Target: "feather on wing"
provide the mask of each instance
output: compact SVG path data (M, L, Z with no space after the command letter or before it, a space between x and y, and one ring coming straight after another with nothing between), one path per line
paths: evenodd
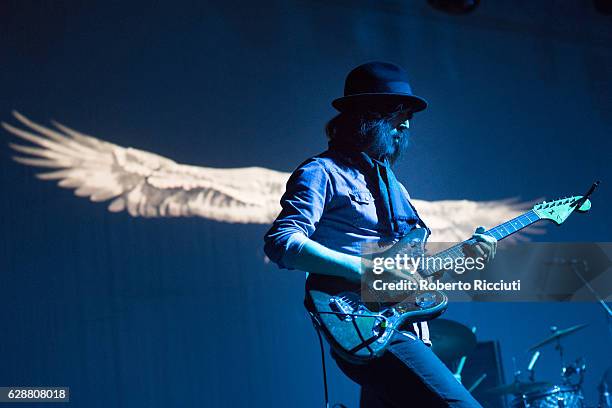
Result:
M55 171L38 174L39 178L46 180L58 180L60 187L75 189L76 196L88 197L93 201L105 201L113 199L108 208L113 212L127 210L132 216L159 217L199 216L219 221L242 223L270 223L280 210L278 202L290 174L259 167L220 169L201 167L179 164L162 156L141 150L123 147L83 134L53 121L55 129L45 127L33 122L15 111L14 116L24 125L25 130L5 123L1 125L10 133L33 144L34 146L11 144L13 149L25 155L13 158L18 162L26 165L56 169Z

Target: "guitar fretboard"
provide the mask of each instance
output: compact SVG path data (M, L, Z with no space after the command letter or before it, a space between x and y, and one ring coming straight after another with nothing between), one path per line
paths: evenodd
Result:
M522 229L523 229L541 219L533 210L531 210L523 214L504 223L490 229L484 232L485 235L489 235L495 238L499 241ZM464 245L474 244L476 240L471 238L467 240L455 245L436 254L435 257L456 259L465 257L463 250ZM422 276L430 276L441 271L441 269L432 266L420 272Z

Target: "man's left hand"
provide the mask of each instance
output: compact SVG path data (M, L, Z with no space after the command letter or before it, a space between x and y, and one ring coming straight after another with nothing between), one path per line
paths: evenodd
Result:
M472 237L477 242L471 245L465 245L463 248L464 253L467 257L478 258L478 257L483 258L487 262L491 261L495 256L497 247L497 240L492 236L483 234L486 230L482 225L475 230L475 232Z

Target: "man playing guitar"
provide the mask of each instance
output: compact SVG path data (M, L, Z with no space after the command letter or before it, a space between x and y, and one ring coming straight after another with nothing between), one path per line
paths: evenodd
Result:
M282 268L303 270L310 273L309 279L329 279L335 282L358 283L362 277L362 246L376 244L381 247L390 246L415 228L427 228L412 205L407 190L395 177L390 166L404 153L409 139L408 129L413 114L426 108L426 101L412 94L405 70L394 64L383 62L371 62L356 67L347 75L343 97L334 100L332 104L340 113L328 122L326 129L329 145L328 150L303 162L291 175L281 200L282 210L265 236L265 251L268 257ZM362 406L407 407L481 407L431 350L427 324L419 321L403 332L396 333L382 356L361 363L350 361L333 352L333 356L341 370L362 387ZM471 255L490 260L495 254L496 240L479 227L474 235L475 244L465 249Z

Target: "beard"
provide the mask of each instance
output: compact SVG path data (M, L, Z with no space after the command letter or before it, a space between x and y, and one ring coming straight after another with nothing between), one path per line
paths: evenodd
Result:
M406 150L409 144L409 137L410 133L408 129L394 129L387 120L377 120L363 123L361 131L364 138L367 142L365 143L364 150L370 157L383 161L387 160L392 164L400 158Z
M384 161L386 160L392 164L398 160L408 148L410 137L409 130L405 128L397 129L393 126L389 118L368 118L342 113L329 120L325 128L330 145L337 148L364 152L374 159Z

